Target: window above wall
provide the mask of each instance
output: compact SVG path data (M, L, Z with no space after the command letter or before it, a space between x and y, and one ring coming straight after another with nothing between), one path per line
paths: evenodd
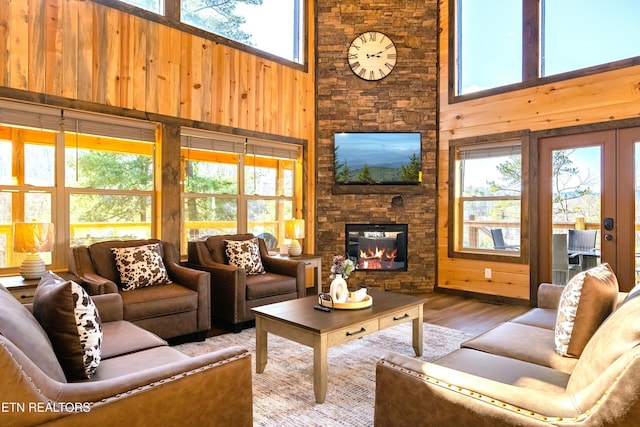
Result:
M304 64L305 26L305 0L238 0L234 1L222 0L101 0L101 2L109 4L119 3L133 6L151 13L142 15L147 18L153 13L185 31L210 34L228 40L234 47L238 47L236 43L249 48L258 55L262 52L298 64ZM135 8L126 8L129 12L136 13Z
M474 0L450 0L449 8L449 52L455 53L449 57L451 89L450 98L452 102L509 91L540 84L635 65L640 62L640 27L636 22L640 12L640 3L632 0L613 0L606 2L595 0L493 0L487 2Z
M640 3L636 0L610 0L605 2L597 0L546 0L541 2L542 33L541 38L541 66L540 75L544 77L640 56L640 26L637 21L640 16Z

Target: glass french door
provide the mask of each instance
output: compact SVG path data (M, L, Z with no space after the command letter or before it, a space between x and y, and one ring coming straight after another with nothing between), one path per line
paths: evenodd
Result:
M619 270L627 274L621 278L618 273L621 290L629 291L640 279L640 150L640 128L629 128L618 130L618 164L623 165L617 174L618 181L622 183L619 187L618 194L618 214L619 222L617 239L618 243L618 258L617 265Z
M602 262L608 262L616 273L622 290L630 290L636 283L636 272L640 270L640 241L638 231L640 227L639 208L640 172L640 127L545 138L540 139L539 156L538 228L539 232L539 276L541 281L564 284L575 275Z

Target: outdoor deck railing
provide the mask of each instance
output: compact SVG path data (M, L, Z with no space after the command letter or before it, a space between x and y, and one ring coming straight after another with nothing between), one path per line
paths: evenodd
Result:
M513 241L509 238L510 230L516 230L516 235L520 235L519 230L521 226L521 222L507 221L468 220L464 222L463 226L468 229L468 241L465 246L467 248L483 248L482 242L492 242L491 229L503 229L503 233L506 243L513 244L519 244L519 241ZM583 230L600 230L600 224L586 222L579 217L576 222L555 222L552 227L555 232L572 229ZM640 224L636 224L635 228L636 232L636 246L640 248ZM597 242L601 241L599 233L597 237Z
M83 245L89 245L96 242L110 240L142 239L151 237L151 231L152 227L150 222L131 223L86 223L70 225L70 246ZM226 233L235 233L237 226L237 221L191 221L185 222L181 240L185 249L187 241L202 237L197 233L192 231L204 229L217 230ZM10 265L18 265L21 261L24 254L14 254L13 247L12 224L0 224L0 268L5 268ZM248 225L249 229L263 228L267 230L278 230L278 221L250 221Z

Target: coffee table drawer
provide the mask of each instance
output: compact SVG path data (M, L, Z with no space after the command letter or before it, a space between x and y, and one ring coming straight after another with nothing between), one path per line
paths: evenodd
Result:
M414 307L393 313L393 314L386 316L380 318L380 329L384 329L416 318L419 316L419 306L414 306Z
M328 334L328 345L331 346L350 341L364 336L379 330L379 323L377 319L374 319L369 321L358 323L348 327L334 331Z

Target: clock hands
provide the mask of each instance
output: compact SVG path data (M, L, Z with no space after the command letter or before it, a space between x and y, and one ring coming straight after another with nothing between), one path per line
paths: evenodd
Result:
M368 58L373 58L373 57L377 58L381 58L381 54L385 51L380 51L380 52L373 54L371 54L367 53L366 56Z

